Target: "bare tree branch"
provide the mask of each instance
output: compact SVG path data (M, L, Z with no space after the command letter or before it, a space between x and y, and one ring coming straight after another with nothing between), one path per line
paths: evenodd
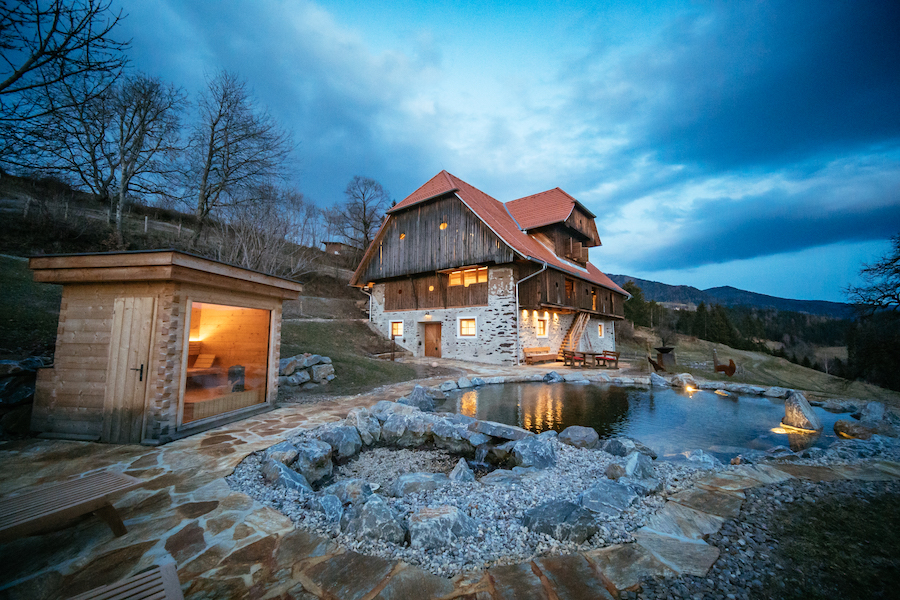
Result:
M369 246L379 228L390 203L390 195L378 182L373 179L357 175L352 178L345 190L345 201L336 207L330 214L332 223L350 245L354 246L363 251Z
M891 238L891 251L874 263L865 265L859 273L867 285L861 286L849 286L844 292L864 315L870 315L877 312L886 311L900 311L900 233Z

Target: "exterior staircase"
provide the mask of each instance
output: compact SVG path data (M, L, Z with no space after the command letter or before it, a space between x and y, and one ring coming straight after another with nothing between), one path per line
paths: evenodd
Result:
M590 317L589 313L583 312L579 312L573 322L566 334L560 346L559 353L559 359L562 360L562 355L563 351L576 351L579 345L580 341Z

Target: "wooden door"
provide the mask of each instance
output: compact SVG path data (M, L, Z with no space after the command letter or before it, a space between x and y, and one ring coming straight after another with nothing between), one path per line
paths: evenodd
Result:
M440 358L441 356L441 323L428 323L424 325L425 351L425 356Z
M149 359L155 314L155 297L120 297L115 300L104 401L103 426L101 441L111 443L141 443L145 411L145 400L150 371Z

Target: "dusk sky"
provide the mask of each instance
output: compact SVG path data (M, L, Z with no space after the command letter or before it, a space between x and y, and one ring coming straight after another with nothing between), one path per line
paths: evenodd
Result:
M559 186L594 211L603 246L591 250L591 259L602 271L703 288L726 285L781 297L846 301L841 289L855 281L861 264L887 252L889 236L900 233L900 3L895 1L675 2L309 2L302 0L117 0L127 15L119 34L132 40L132 67L180 85L192 95L201 89L206 75L225 67L246 79L258 99L296 137L295 184L311 200L322 207L341 200L349 178L360 174L380 181L398 202L443 168L503 202Z

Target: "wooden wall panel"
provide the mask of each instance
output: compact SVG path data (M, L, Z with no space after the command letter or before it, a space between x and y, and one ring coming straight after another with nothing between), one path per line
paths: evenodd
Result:
M389 281L385 283L385 311L428 309L441 308L475 306L488 306L488 282L473 284L466 286L448 286L449 277L445 274L431 274L427 275Z
M392 215L386 224L376 247L361 275L361 283L389 278L431 272L470 265L494 263L498 264L511 262L515 255L500 239L455 196L417 205L408 210ZM447 224L445 229L439 228L443 222Z

